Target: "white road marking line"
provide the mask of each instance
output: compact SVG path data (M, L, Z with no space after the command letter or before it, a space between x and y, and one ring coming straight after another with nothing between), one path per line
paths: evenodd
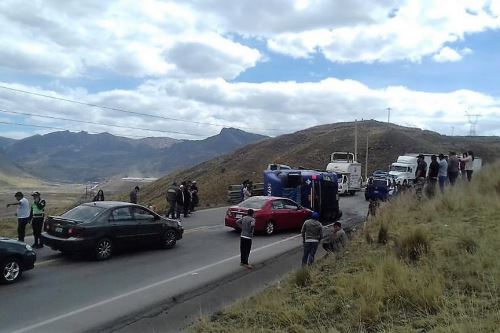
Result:
M57 258L53 259L45 260L38 262L35 263L35 267L41 266L44 265L57 261L61 260L63 258Z
M168 278L146 286L132 290L123 294L112 297L107 299L81 308L52 318L17 330L10 333L20 333L27 332L68 317L75 315L100 306L108 304L121 299L144 291L185 277L213 267L232 260L239 258L241 254L238 254L219 261L195 269L173 277ZM299 234L266 245L252 250L251 253L254 253L299 237Z

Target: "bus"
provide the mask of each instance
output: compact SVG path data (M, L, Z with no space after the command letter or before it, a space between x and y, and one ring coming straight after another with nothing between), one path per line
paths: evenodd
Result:
M265 195L270 196L284 197L293 200L302 206L312 210L317 211L320 215L320 221L325 224L336 221L341 217L342 213L339 207L338 182L336 173L330 172L311 170L264 170L264 189Z

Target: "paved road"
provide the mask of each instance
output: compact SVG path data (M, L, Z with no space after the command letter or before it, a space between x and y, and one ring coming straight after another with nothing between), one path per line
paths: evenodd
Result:
M40 260L34 270L27 272L21 281L15 285L1 286L0 297L2 304L0 314L0 332L81 332L104 326L119 319L145 310L194 289L198 288L241 270L239 264L239 236L236 232L228 230L222 223L226 208L217 208L197 212L191 217L182 220L186 230L184 237L173 250L146 249L138 252L122 253L105 262L96 262L76 257L63 257L44 248L40 253ZM257 236L254 241L251 257L252 262L260 262L289 251L301 245L296 232L279 234L271 237ZM341 206L347 219L357 214L364 215L366 206L361 195L355 197L342 199Z

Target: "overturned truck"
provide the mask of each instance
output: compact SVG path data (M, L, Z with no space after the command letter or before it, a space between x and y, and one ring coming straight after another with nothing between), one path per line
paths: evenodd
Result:
M339 207L338 182L336 173L311 170L264 170L264 189L265 195L283 197L291 199L303 206L312 210L317 211L320 215L320 221L325 224L335 221L341 217L342 213Z

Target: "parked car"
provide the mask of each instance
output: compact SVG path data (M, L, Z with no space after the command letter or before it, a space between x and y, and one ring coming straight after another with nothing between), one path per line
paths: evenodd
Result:
M43 243L55 250L68 253L81 252L92 252L97 260L103 260L111 257L116 248L134 247L139 244L149 244L156 243L165 248L172 248L183 235L183 229L180 222L163 217L148 209L139 205L124 202L100 201L80 205L59 216L50 216L45 223L42 238Z
M235 206L228 208L225 218L225 225L232 228L239 230L236 220L246 215L249 209L253 209L256 222L255 229L256 232L263 232L268 235L273 234L278 231L296 229L300 229L303 223L310 215L311 211L301 206L295 202L287 198L267 196L255 196L244 201Z
M365 193L365 198L367 201L372 200L376 200L385 201L389 199L393 194L394 189L393 182L392 178L388 177L381 177L379 178L371 177L368 182Z
M7 284L13 283L17 281L21 278L23 272L34 268L34 264L36 260L36 254L30 245L11 239L2 237L0 240L0 269L2 273L0 277L0 282Z

